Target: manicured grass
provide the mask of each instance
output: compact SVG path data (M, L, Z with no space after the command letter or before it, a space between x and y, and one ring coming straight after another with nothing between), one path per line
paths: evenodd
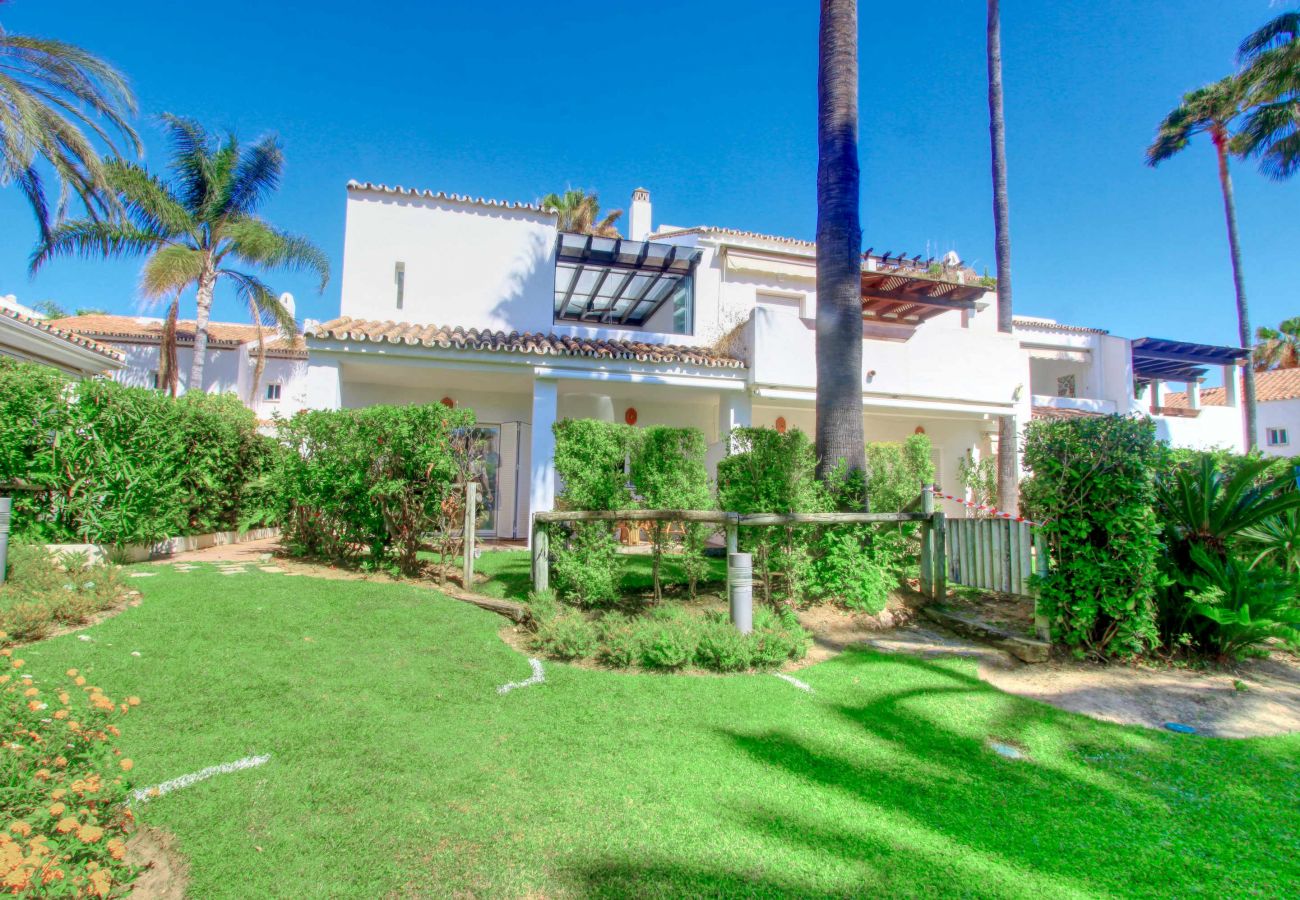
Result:
M158 576L136 580L145 602L91 629L24 649L30 672L44 679L75 665L112 695L138 694L145 701L124 723L123 746L142 785L257 753L273 754L264 767L218 777L144 805L140 818L173 831L192 864L192 894L199 897L558 896L1080 896L1295 895L1300 889L1300 737L1223 741L1109 726L1000 693L976 679L972 665L854 651L799 673L816 691L810 695L770 675L687 677L618 674L546 663L546 683L498 696L496 686L529 676L528 662L496 637L502 622L491 614L415 586L297 578L258 572L226 577L207 567L189 574L150 567ZM986 746L990 737L1022 746L1029 760L1004 759Z

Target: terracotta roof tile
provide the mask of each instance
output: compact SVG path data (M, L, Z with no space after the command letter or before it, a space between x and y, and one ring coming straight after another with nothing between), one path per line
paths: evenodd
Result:
M659 240L664 238L696 234L707 235L712 234L774 242L795 246L811 251L815 249L815 243L811 241L735 229L712 226L691 226L693 227L674 228L649 234L647 240Z
M532 203L507 201L442 192L397 186L390 186L383 184L350 180L347 185L347 191L366 191L442 201L447 201L508 210L518 210L542 213L555 213L553 209Z
M1110 333L1106 330L1097 328L1060 323L1027 317L1013 317L1013 326L1017 328L1035 329L1049 331L1106 335Z
M65 319L54 320L58 325L53 324L47 320L26 315L5 307L0 307L0 313L19 322L36 328L64 341L84 348L116 361L125 361L125 355L119 351L82 335L75 330L67 328Z
M496 330L411 324L403 322L364 320L342 317L316 326L311 335L320 340L358 341L444 348L544 355L570 356L603 359L623 359L657 363L683 363L708 367L744 368L743 361L703 347L655 344L626 340L608 340L554 334L507 332Z
M1257 402L1281 401L1300 398L1300 369L1291 368L1255 372ZM1226 406L1226 391L1221 387L1202 389L1201 394L1201 406ZM1168 393L1164 399L1164 406L1175 408L1189 408L1187 392Z
M102 314L92 314L58 319L60 327L84 335L91 335L102 340L117 340L147 343L161 342L164 320L157 318L137 317ZM257 340L257 327L251 324L209 321L207 330L209 346L233 348ZM305 356L305 349L293 350L272 327L263 327L263 335L267 342L268 352ZM179 346L193 343L196 324L190 320L177 320L177 339Z

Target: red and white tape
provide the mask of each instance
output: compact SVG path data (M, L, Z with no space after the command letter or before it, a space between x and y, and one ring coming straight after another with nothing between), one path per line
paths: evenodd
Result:
M1031 526L1039 526L1043 523L1030 520L1023 516L1001 511L990 505L976 503L954 495L944 493L936 486L925 488L936 497L955 502L967 508L986 513L995 518L1007 519L1025 523Z

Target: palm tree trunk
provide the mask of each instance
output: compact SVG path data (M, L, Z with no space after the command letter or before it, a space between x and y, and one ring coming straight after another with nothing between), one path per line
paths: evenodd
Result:
M176 333L180 294L176 292L169 307L160 342L159 389L164 390L172 397L176 397L179 377L177 356Z
M1249 348L1251 344L1251 333L1248 304L1245 292L1233 187L1229 171L1227 143L1228 137L1224 129L1217 129L1212 134L1218 160L1219 177L1223 195L1239 324L1240 346ZM1257 421L1255 373L1252 365L1242 366L1246 442L1247 452L1257 450Z
M862 381L861 230L859 215L860 173L858 155L858 41L856 0L822 0L819 38L817 218L816 415L816 444L819 476L824 478L842 463L849 470L865 471Z
M263 377L266 363L264 332L261 323L258 319L259 311L254 307L253 312L257 338L257 358L250 388L249 404L255 409L258 400L260 384Z
M212 267L208 265L200 275L197 291L197 303L192 366L187 390L203 392L203 374L205 362L207 341L207 329L214 292L216 274Z
M1002 76L999 0L987 0L987 44L988 94L992 156L993 205L997 280L997 303L998 331L1009 334L1013 331L1013 306L1005 128ZM1007 512L1018 513L1019 439L1016 417L1012 415L999 417L999 430L997 486L999 508Z

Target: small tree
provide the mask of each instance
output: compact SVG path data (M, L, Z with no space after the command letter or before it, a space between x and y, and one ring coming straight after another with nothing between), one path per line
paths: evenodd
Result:
M1148 418L1105 417L1035 421L1028 427L1024 460L1033 476L1024 483L1022 494L1027 512L1041 521L1051 558L1051 572L1041 581L1039 605L1051 617L1054 637L1081 654L1129 656L1142 653L1156 642L1154 594L1160 579L1158 564L1161 547L1153 504L1156 496L1154 474L1159 455L1153 422Z
M641 432L631 457L632 484L646 507L652 509L680 509L701 510L711 505L708 475L705 461L707 446L702 432L693 428L652 427ZM691 596L695 597L698 581L704 570L703 545L708 532L701 523L685 523L683 544L683 560ZM661 562L668 535L668 522L657 521L652 524L654 600L662 600Z

